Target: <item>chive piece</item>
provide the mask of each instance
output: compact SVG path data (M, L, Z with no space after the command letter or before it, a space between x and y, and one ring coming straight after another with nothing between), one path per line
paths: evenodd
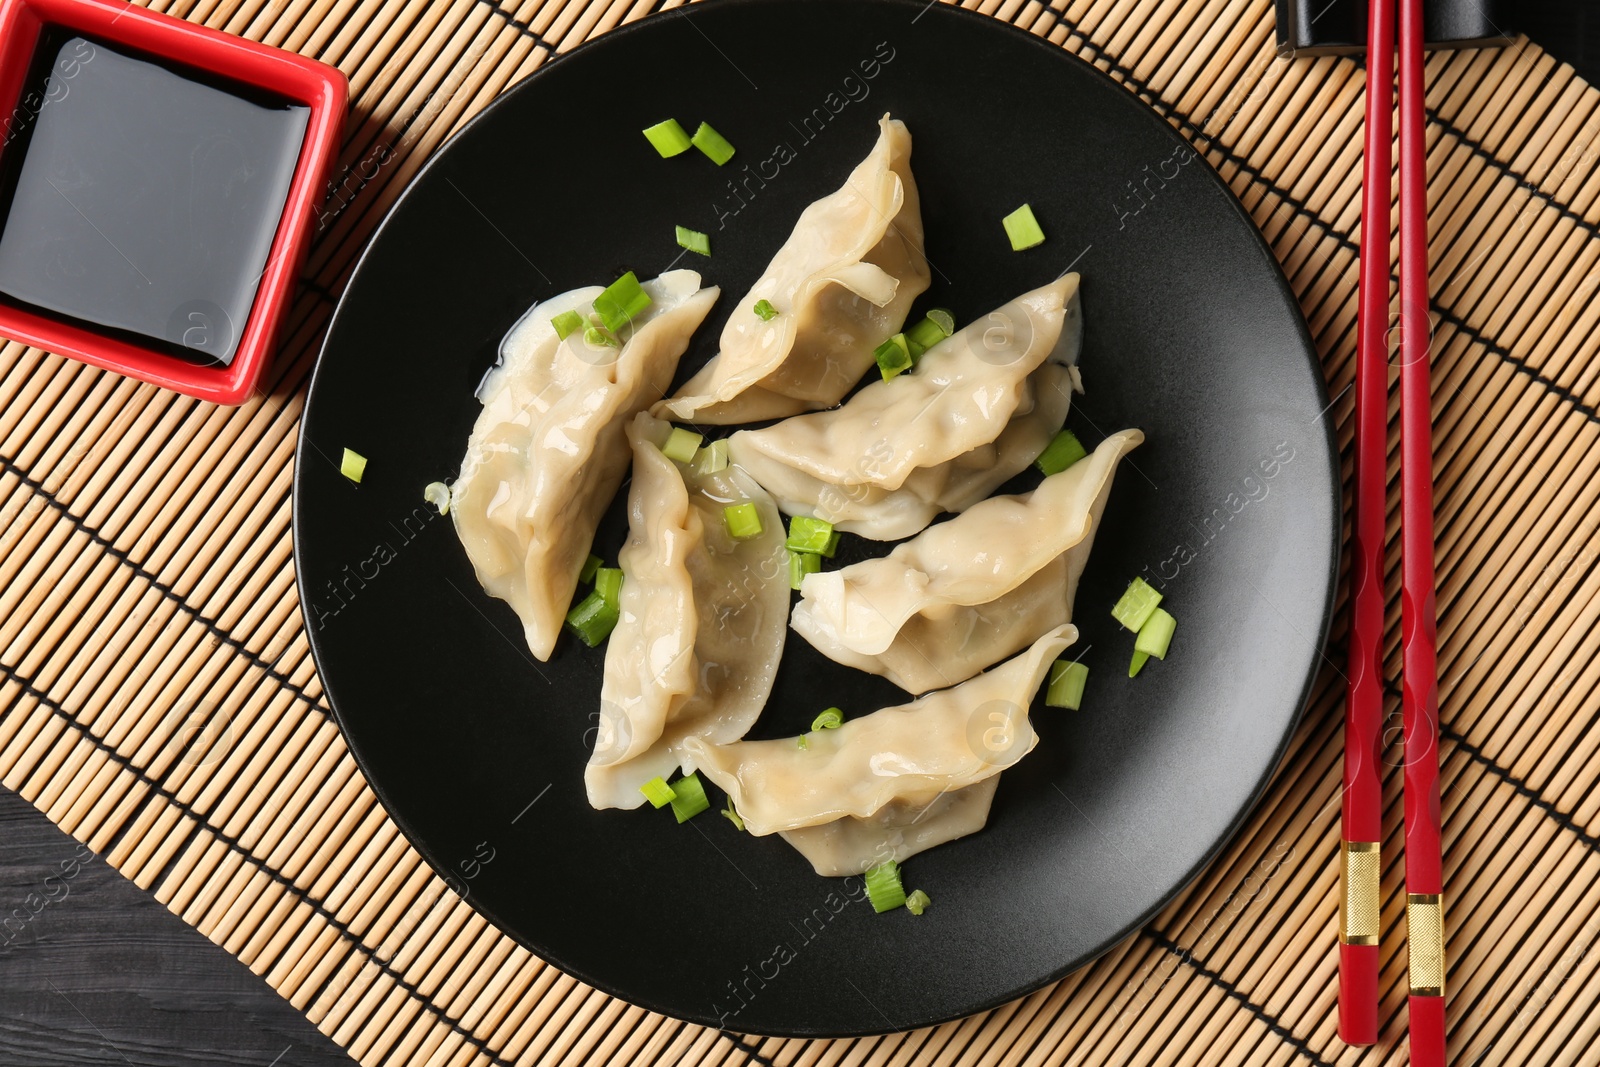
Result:
M913 366L919 361L921 356L926 350L926 346L906 336L906 346Z
M1164 609L1156 608L1139 630L1135 642L1135 651L1163 660L1169 649L1176 625L1175 618Z
M1162 595L1142 579L1136 577L1130 584L1111 610L1112 616L1126 628L1135 632L1140 631L1162 600Z
M763 531L762 521L756 505L749 501L738 504L725 506L723 512L725 528L731 537L741 540L749 539L760 535Z
M955 321L953 315L948 309L940 308L934 308L928 312L926 318L938 325L946 338L955 333Z
M726 439L719 439L703 447L697 452L693 462L693 469L695 473L703 475L717 473L728 467L728 448Z
M676 241L680 247L707 257L711 256L710 238L707 234L679 226L675 226Z
M607 638L619 619L619 610L615 604L611 603L598 591L593 591L571 609L566 617L566 625L590 648L596 647Z
M1088 669L1084 664L1074 661L1057 660L1051 667L1045 702L1049 706L1079 711L1088 675Z
M677 462L687 463L692 461L703 439L703 435L678 427L674 427L660 450L668 458Z
M451 499L450 488L443 483L435 481L425 486L423 494L425 501L433 505L440 515L448 515Z
M1136 677L1142 667L1149 657L1147 653L1135 651L1131 661L1128 676L1130 679Z
M584 342L591 347L607 347L620 348L620 342L605 329L598 326L590 326L585 329L583 337Z
M919 889L914 891L906 898L905 905L906 909L914 915L920 916L924 913L925 909L931 905L931 899L926 893Z
M836 729L844 722L842 711L836 707L829 707L822 712L813 720L811 730Z
M794 590L800 590L805 576L812 573L818 573L821 569L821 557L817 554L806 552L797 552L790 550L788 554L790 586Z
M658 776L640 786L640 791L655 809L659 809L674 801L677 795L675 790L662 777Z
M809 744L807 735L801 735L797 737L797 747L803 750L808 749Z
M690 142L719 166L726 164L734 155L736 150L725 138L707 123L701 122Z
M643 290L634 272L629 271L599 294L593 302L595 312L599 314L606 329L614 333L650 306L651 298Z
M709 809L710 805L702 784L696 773L692 773L673 784L675 796L670 802L678 823L683 823L696 815Z
M913 363L904 334L897 334L884 342L875 349L874 354L884 380L889 380L911 367Z
M669 118L642 131L644 136L663 158L671 158L689 149L693 143L690 137L677 120Z
M604 601L614 609L618 608L620 603L620 590L622 586L624 577L623 571L617 568L602 567L597 568L594 577L594 592L602 597Z
M952 314L943 309L934 309L923 319L905 332L908 342L915 342L925 350L952 335L954 322Z
M742 818L734 807L733 798L730 796L726 798L725 808L721 810L721 814L731 822L738 831L745 831L745 824Z
M340 470L342 475L354 483L359 484L362 480L367 463L367 458L348 448L343 448Z
M1061 430L1036 459L1034 465L1047 476L1063 471L1088 455L1087 451L1071 431Z
M831 559L835 556L840 543L841 533L835 530L830 536L826 544L819 554L823 557Z
M753 308L753 312L763 321L769 321L774 318L779 314L778 310L766 299L762 299L757 301Z
M875 911L881 913L901 907L906 903L907 898L902 885L898 864L892 860L866 871L865 883L868 896Z
M798 515L791 518L790 522L786 547L795 552L823 554L834 534L832 523L812 517Z
M584 327L584 319L577 311L570 309L554 317L550 321L559 339L564 340L574 332Z
M1014 251L1022 251L1043 243L1045 236L1036 219L1030 205L1026 203L1001 220Z
M591 553L587 558L580 572L579 581L585 584L593 583L597 571L604 561L600 557Z

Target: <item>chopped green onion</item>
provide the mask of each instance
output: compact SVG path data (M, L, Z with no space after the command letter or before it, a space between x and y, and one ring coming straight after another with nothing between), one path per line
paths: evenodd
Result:
M724 809L720 813L731 822L738 831L745 831L745 824L742 818L734 807L733 798L730 796L726 798L726 803Z
M868 896L875 911L881 913L901 907L906 903L907 899L901 880L898 865L895 861L891 860L866 871L865 883Z
M1062 429L1038 456L1034 465L1047 476L1055 474L1066 469L1087 456L1088 452L1070 431Z
M1130 679L1135 677L1139 672L1149 657L1147 653L1135 651L1131 661L1128 676Z
M677 242L680 247L707 257L711 256L710 240L707 234L692 230L678 224L675 228Z
M809 574L821 572L821 557L817 554L806 552L797 552L790 550L788 554L790 584L792 589L797 590L801 589L804 577Z
M425 486L423 494L425 501L433 505L438 511L440 515L447 515L450 507L451 497L449 487L443 483L435 481Z
M940 308L934 308L929 311L926 317L936 323L946 337L953 335L955 331L955 321L953 315L948 309Z
M950 312L944 309L932 309L925 318L904 332L909 342L919 345L925 350L945 339L953 333L954 320Z
M693 464L694 473L703 475L717 473L728 467L728 447L726 439L719 439L701 448L696 454Z
M896 334L875 348L874 355L884 380L889 380L908 369L914 364L904 334Z
M620 614L618 607L596 590L591 592L578 604L571 609L566 617L566 625L589 647L596 647L607 638L619 620Z
M797 737L797 747L803 750L809 747L808 737L805 735L801 735Z
M829 707L822 712L813 720L811 730L836 729L844 722L842 711L836 707Z
M1176 621L1174 617L1164 609L1156 608L1139 630L1135 642L1135 651L1164 660L1175 630Z
M645 137L663 158L671 158L687 150L692 144L690 137L676 119L667 119L642 131Z
M779 314L778 310L766 299L759 299L753 307L753 312L763 321L769 321L774 318Z
M719 166L726 164L735 154L735 148L719 133L707 123L701 122L690 142Z
M1071 710L1079 710L1088 675L1088 668L1081 662L1058 660L1051 667L1045 701L1046 705Z
M749 501L738 504L725 506L723 512L725 528L731 537L741 540L756 537L764 531L760 515L756 505Z
M643 290L635 274L630 270L599 294L593 302L594 310L599 314L606 329L614 333L650 306L651 298Z
M911 338L907 337L906 344L913 366L919 361L921 356L926 350L926 346L919 343Z
M678 823L682 823L700 813L709 809L710 805L702 784L697 774L691 773L672 785L676 796L670 802Z
M598 567L594 576L594 592L600 595L606 602L614 608L619 606L620 590L623 584L624 574L622 570L617 568Z
M587 584L593 582L596 574L603 562L600 557L591 553L581 569L579 577L580 582Z
M640 791L652 805L655 809L660 809L673 801L676 797L676 791L662 777L658 776L640 786Z
M931 899L926 893L919 889L914 891L906 898L905 905L906 909L914 915L920 916L931 903Z
M340 470L342 475L353 482L359 484L362 480L367 463L367 458L347 448L343 448Z
M786 546L792 551L832 556L833 552L829 551L830 541L836 548L835 533L832 523L812 517L798 515L791 518Z
M584 318L577 311L570 309L554 317L550 321L559 339L564 340L577 330L584 328Z
M692 461L703 439L703 435L678 427L674 427L660 450L670 460L686 463Z
M591 347L607 347L620 348L620 341L602 327L596 326L590 326L585 329L583 337L584 342Z
M1144 626L1163 598L1161 594L1143 580L1136 577L1130 584L1111 610L1112 616L1127 629L1137 632Z
M1030 205L1026 203L1001 220L1014 252L1037 246L1045 240L1045 236L1035 217Z

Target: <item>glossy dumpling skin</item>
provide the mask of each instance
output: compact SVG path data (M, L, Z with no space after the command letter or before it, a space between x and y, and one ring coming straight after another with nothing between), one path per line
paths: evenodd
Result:
M964 511L1028 465L1063 425L1073 392L1080 390L1075 364L1081 341L1082 321L1077 274L1070 274L1012 301L930 348L910 372L865 386L837 409L796 416L762 429L741 431L729 437L729 454L776 498L785 512L825 519L840 529L874 539L893 540L914 535L940 513Z
M1011 660L956 687L846 721L839 729L811 731L804 749L792 738L715 745L690 737L683 748L695 767L730 795L749 832L758 836L820 826L841 819L872 820L895 804L906 802L886 816L890 825L900 823L909 803L968 788L991 778L1018 762L1038 741L1028 717L1029 707L1054 658L1077 637L1074 627L1056 627Z
M839 662L886 677L914 694L958 683L1031 643L1041 633L1070 620L1073 601L1120 459L1143 441L1143 433L1133 428L1110 436L1085 459L1045 479L1031 493L991 498L901 544L885 556L806 577L791 620L794 628L822 653Z
M723 425L771 419L835 405L874 363L873 349L901 329L911 304L929 285L929 267L922 252L923 232L918 193L910 168L911 138L904 124L884 115L876 145L837 191L809 205L760 279L732 310L721 337L719 353L684 385L678 395L656 407L657 416ZM765 298L779 313L765 322L752 309Z
M848 817L817 825L779 832L781 837L811 862L816 873L823 876L845 876L862 873L891 859L898 862L935 846L976 832L985 826L1000 776L996 775L962 789L947 792L910 796L891 802L874 815L866 818Z
M683 741L691 736L715 744L738 740L754 724L769 695L782 653L790 594L783 522L773 500L737 467L703 475L666 457L660 450L672 427L641 412L627 428L635 462L629 492L630 535L618 558L625 576L620 597L621 616L607 643L596 744L585 775L589 800L595 808L635 808L645 801L638 787L656 776L668 777L679 765ZM728 534L721 515L725 505L747 500L756 503L763 529L755 538L736 540Z
M653 303L636 320L621 349L587 346L578 331L561 341L550 320L568 309L587 314L600 287L577 289L534 306L502 343L501 361L478 390L484 406L474 426L451 499L453 525L484 590L509 603L522 621L528 647L539 660L547 660L554 648L600 517L619 489L629 458L626 423L666 390L691 337L719 295L715 287L701 289L699 274L683 269L642 284Z

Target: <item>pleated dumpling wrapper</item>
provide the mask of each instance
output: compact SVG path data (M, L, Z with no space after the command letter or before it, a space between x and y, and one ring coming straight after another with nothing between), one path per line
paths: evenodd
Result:
M601 287L580 288L539 303L524 316L502 342L500 364L487 376L478 393L483 404L450 497L454 526L484 590L508 603L521 620L529 649L540 661L550 658L601 516L617 492L628 465L627 422L667 389L690 339L718 296L718 288L701 288L697 272L678 269L641 285L651 303L621 330L620 347L586 342L581 328L560 339L551 320L570 310L586 321Z
M1082 320L1077 273L1068 275L1019 297L929 348L910 371L865 386L837 409L792 417L769 427L737 432L729 438L729 454L772 494L787 513L823 518L842 530L882 541L915 535L942 511L959 512L979 501L1034 460L1064 424L1073 391L1082 391L1075 364L1081 342Z
M782 654L790 593L783 521L771 497L735 466L709 473L668 458L661 450L673 427L641 412L627 428L635 459L629 493L630 537L618 556L624 578L620 596L620 618L606 645L599 726L585 778L589 801L596 808L636 808L645 801L639 787L656 776L669 777L679 766L682 747L690 737L714 744L736 741L752 726L767 701ZM729 533L722 513L726 505L753 502L762 528L753 538L737 539Z
M1111 435L1087 457L1044 480L1030 493L993 497L899 545L887 555L806 577L791 620L795 630L826 656L843 664L884 676L913 694L958 683L1033 642L1044 631L1071 620L1073 602L1120 459L1144 440L1141 431L1130 429Z
M874 349L901 329L912 302L929 287L930 274L923 252L923 231L918 194L910 169L911 139L905 125L884 115L876 145L838 190L808 206L760 279L733 309L721 336L719 353L671 398L656 407L656 416L723 425L770 419L834 406L874 363ZM765 320L755 309L764 300L777 312Z
M839 728L811 731L803 748L792 738L714 745L692 737L682 747L694 766L728 794L749 832L759 836L780 832L824 874L859 873L888 859L898 860L982 827L992 792L972 791L1021 759L1038 743L1029 718L1029 708L1054 659L1078 636L1071 625L1050 630L1022 654L955 687L845 721ZM932 833L919 831L918 810L948 796ZM819 828L844 820L854 820L827 833Z

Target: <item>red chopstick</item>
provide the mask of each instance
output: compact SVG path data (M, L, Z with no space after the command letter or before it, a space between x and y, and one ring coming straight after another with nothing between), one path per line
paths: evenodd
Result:
M1439 782L1436 630L1429 348L1431 337L1428 276L1423 31L1422 0L1401 0L1399 19L1399 95L1401 360L1400 377L1402 548L1403 725L1405 740L1405 876L1407 899L1410 1059L1411 1067L1442 1067L1445 1063L1444 948L1442 917L1441 824Z
M1377 1041L1379 991L1379 890L1382 795L1380 768L1382 717L1381 649L1384 637L1384 549L1386 518L1387 421L1387 346L1390 270L1390 197L1395 15L1392 0L1370 0L1356 378L1350 621L1342 824L1339 994L1339 1034L1345 1043L1361 1047Z

